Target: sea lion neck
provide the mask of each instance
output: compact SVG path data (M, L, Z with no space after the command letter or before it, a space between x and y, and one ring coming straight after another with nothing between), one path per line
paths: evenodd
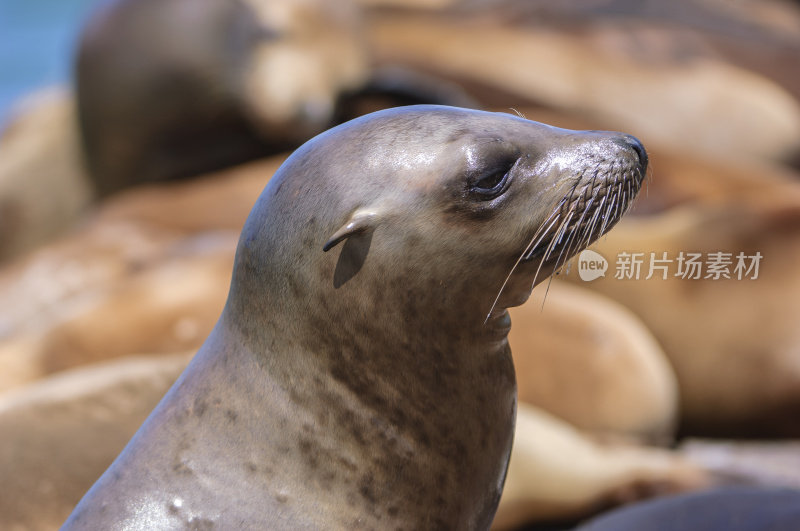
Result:
M365 278L364 284L337 294L333 288L323 297L315 297L303 292L294 300L303 303L280 312L263 315L260 321L254 314L252 301L230 300L222 318L229 333L235 333L239 342L247 347L240 354L253 358L271 377L283 382L293 382L299 377L309 378L311 373L336 380L363 397L373 394L372 383L376 389L394 388L400 396L417 392L446 392L450 387L460 385L468 388L492 370L491 365L506 365L508 352L507 335L510 324L504 312L486 322L485 315L491 299L480 300L475 297L456 297L449 288L414 290L397 282L371 282ZM251 310L250 319L243 319L241 314L245 306ZM264 307L275 309L269 298L263 297ZM466 289L458 285L451 290L462 294ZM277 352L272 348L276 344L285 346Z
M453 409L448 415L458 414L465 400L458 397L485 388L488 394L500 389L514 389L514 380L506 337L509 326L503 311L486 323L485 316L497 287L477 286L442 269L440 279L433 265L427 277L417 276L398 265L392 266L394 277L372 265L368 259L362 271L342 286L334 286L332 265L320 266L325 273L313 279L291 271L269 275L266 271L248 270L243 277L235 275L229 300L222 317L227 333L243 346L236 354L253 359L270 379L291 390L299 380L310 382L317 378L335 383L337 392L353 394L377 415L391 417L390 407L397 398L421 403L434 402ZM301 386L308 395L300 400L312 407L331 407L324 397L315 396L316 385ZM237 259L236 272L255 266L244 249ZM255 287L239 283L238 278L268 278ZM284 289L292 291L291 300L282 295ZM342 259L332 256L333 264Z
M377 229L362 268L343 283L335 283L337 267L354 244L323 253L321 244L309 237L302 268L286 266L284 248L269 242L275 225L265 217L250 220L254 233L245 228L237 257L230 297L220 323L225 335L204 347L207 366L228 359L223 376L232 374L231 363L247 373L246 378L263 378L265 388L278 387L281 391L250 398L250 403L260 403L259 410L281 418L272 420L292 441L292 453L296 453L299 480L311 474L306 455L319 455L334 447L351 456L369 452L369 462L353 458L357 471L344 470L349 464L316 462L317 472L333 477L356 477L360 483L356 502L386 519L408 529L437 528L432 515L441 515L442 522L459 522L463 528L488 527L487 517L499 497L505 470L495 466L510 450L516 390L512 363L504 329L483 322L498 286L481 285L472 278L461 278L451 267L429 263L422 274L411 255L402 262L392 258L398 246L384 243L385 235ZM435 503L438 509L416 511L411 515L392 515L394 508L410 504L422 507ZM294 412L283 418L281 411Z
M263 430L266 418L271 429L280 429L286 452L280 459L292 472L287 478L278 474L269 480L291 496L299 482L313 485L315 476L330 478L315 497L336 499L336 503L352 505L356 512L374 515L376 528L437 529L457 523L459 528L485 528L501 491L505 470L496 468L496 460L510 453L516 393L513 366L506 341L473 343L473 333L453 338L431 333L434 325L420 326L423 320L402 321L402 304L392 305L392 311L365 312L363 320L354 317L343 322L320 321L319 315L327 314L321 301L312 301L316 309L307 309L307 316L293 323L273 320L259 330L230 327L236 316L226 310L217 329L198 358L200 371L190 373L198 389L207 389L203 381L215 366L214 386L235 388L237 397L248 394L249 413L236 409L240 423L252 423L252 432ZM417 506L419 510L409 514L397 514L397 507ZM333 515L319 513L324 527L334 521ZM261 460L274 460L273 450L267 448ZM353 492L348 498L335 498L335 491ZM337 460L329 461L324 457L335 450ZM396 327L387 327L386 319L397 319ZM340 483L352 480L356 486ZM232 380L220 385L223 378Z

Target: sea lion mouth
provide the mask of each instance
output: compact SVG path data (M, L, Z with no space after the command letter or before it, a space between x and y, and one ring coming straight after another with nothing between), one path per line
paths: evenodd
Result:
M586 172L578 178L574 186L557 204L543 224L539 227L521 256L521 261L528 262L538 258L543 263L553 263L557 269L564 265L572 256L595 241L610 230L629 209L633 199L640 189L644 176L644 168L639 167L635 168L623 169L615 162L610 171L603 173L596 171L587 176Z
M540 260L530 285L532 290L545 263L555 272L565 265L570 258L608 232L629 209L644 180L646 169L646 161L637 148L640 164L628 164L620 160L615 160L605 169L594 168L588 169L581 174L567 194L559 201L545 220L536 231L512 268L502 285L486 318L486 323L494 315L501 295L513 273L521 263L529 263ZM523 302L530 294L529 290L523 297Z

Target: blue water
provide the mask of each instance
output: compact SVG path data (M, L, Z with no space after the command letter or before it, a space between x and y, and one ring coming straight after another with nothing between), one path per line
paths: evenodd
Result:
M78 34L91 8L100 2L96 0L0 0L0 124L4 119L14 102L24 95L41 88L70 82L72 61Z

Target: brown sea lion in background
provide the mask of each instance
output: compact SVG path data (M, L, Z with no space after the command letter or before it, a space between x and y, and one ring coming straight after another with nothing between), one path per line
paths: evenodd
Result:
M517 374L519 400L536 406L584 431L647 441L671 442L678 420L678 389L674 373L659 345L642 323L629 310L609 299L560 281L553 281L546 294L544 289L537 293L525 304L510 311L513 325L508 335Z
M600 443L585 435L570 425L524 403L519 403L514 444L505 487L493 528L499 530L515 529L524 524L559 521L574 522L610 507L659 495L699 489L710 485L712 481L702 468L667 450L612 442Z
M683 429L686 434L756 437L800 436L800 337L796 316L800 314L800 288L796 265L800 257L800 187L793 173L764 166L701 161L655 154L653 166L655 173L649 193L642 195L634 210L642 215L632 217L592 248L609 260L609 275L586 284L570 273L566 278L604 294L632 309L655 335L673 365L680 385ZM699 279L676 278L679 253L700 253L704 264L712 253L729 253L728 278L715 279L704 266ZM615 279L617 257L622 252L641 252L643 263L639 280ZM761 255L757 268L739 280L735 268L739 252L746 257ZM651 255L671 260L666 281L660 269L646 281ZM751 267L752 258L743 265Z
M64 526L74 529L132 524L248 526L297 529L304 527L484 527L490 524L499 500L511 445L516 395L512 363L506 337L510 324L505 308L524 302L536 281L547 276L569 255L610 228L638 190L648 160L639 142L627 135L560 130L510 116L445 107L418 106L374 113L320 135L293 154L266 187L242 231L228 302L214 331L178 381L123 452L78 505Z
M417 103L442 103L464 106L476 106L456 85L402 68L371 68L361 36L359 9L348 1L332 3L318 0L199 0L117 0L103 4L91 17L81 37L75 69L76 95L64 88L23 100L0 140L0 262L26 251L69 229L98 197L136 183L195 176L294 147L330 126L380 108Z
M90 19L82 35L75 70L79 115L87 163L97 190L102 196L138 183L191 177L293 148L331 126L385 106L422 103L473 104L455 85L403 69L372 69L362 34L360 10L351 1L303 0L115 0L99 9Z
M695 153L714 154L725 158L762 159L788 159L800 149L800 102L779 76L766 76L750 66L755 62L738 63L710 50L704 39L732 44L739 40L738 50L748 51L750 42L760 42L764 64L776 60L772 50L791 50L772 71L796 71L800 48L797 31L776 32L772 25L756 21L758 17L731 16L723 9L698 7L692 2L648 3L618 1L580 2L529 2L525 0L460 2L438 9L371 8L367 26L378 60L407 65L461 82L485 107L514 107L534 104L582 114L599 120L603 126L633 131L648 142ZM798 16L783 19L789 26Z
M0 338L0 391L17 388L53 372L138 352L154 355L197 346L214 322L225 299L224 279L229 277L237 233L231 232L180 238L135 226L113 225L103 234L111 239L136 239L142 249L121 249L91 233L91 241L74 243L65 251L78 251L79 255L64 262L68 252L35 255L32 266L20 276L5 276L4 280L22 280L23 286L4 286L0 298L3 302L3 324L8 326ZM12 303L19 300L19 313L15 314Z
M3 494L0 498L0 528L5 530L46 531L57 529L83 494L120 451L186 365L191 355L187 353L153 358L129 358L106 363L44 379L20 390L0 395L0 474L4 479Z
M63 89L48 89L28 97L16 106L0 134L0 264L64 232L84 214L93 197L92 187L83 167L79 135L71 93Z
M82 35L76 65L76 87L80 120L88 165L98 191L104 195L135 183L192 176L272 153L300 143L329 126L337 93L355 88L367 79L367 59L358 37L356 13L345 4L314 1L251 2L235 0L117 0L101 7L90 19Z
M237 237L248 212L266 182L286 157L278 156L188 182L152 185L125 192L105 201L87 222L67 237L14 262L0 271L0 366L0 390L17 386L54 371L122 355L170 352L198 347L213 325L224 302Z

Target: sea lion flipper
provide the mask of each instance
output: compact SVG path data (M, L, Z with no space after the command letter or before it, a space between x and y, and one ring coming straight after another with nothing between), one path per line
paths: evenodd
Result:
M370 229L374 228L377 213L373 211L359 210L351 215L347 222L330 237L323 247L325 253L342 241L355 234L364 232Z

